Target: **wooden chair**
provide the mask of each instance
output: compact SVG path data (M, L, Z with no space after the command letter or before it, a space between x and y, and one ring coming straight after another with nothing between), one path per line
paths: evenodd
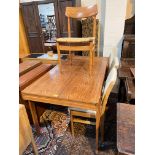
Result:
M98 14L97 5L92 5L94 6L84 7L66 7L66 10L65 15L67 16L68 20L68 38L59 38L58 37L57 42L58 60L60 69L61 71L61 57L60 52L61 50L65 51L69 51L70 62L72 65L72 51L89 51L90 58L89 67L91 73L93 63L94 63L95 48L95 44L96 28L96 15ZM83 38L72 38L71 35L70 18L80 19L81 18L87 18L89 17L93 17L93 37Z
M76 122L87 124L96 125L95 121L90 121L83 118L91 118L95 119L96 117L96 111L88 110L84 110L76 108L68 108L70 109L71 121L71 129L73 137L74 135L74 130L73 123ZM101 101L102 101L101 104L101 122L103 122L105 112L108 98L113 87L116 81L117 76L117 72L116 68L113 68L110 72L106 80L104 87L104 89ZM98 134L98 129L96 129L96 150L98 150L98 136L97 138ZM103 124L101 124L101 128L102 140L103 142ZM82 118L77 118L80 116Z
M119 67L119 62L118 57L114 57L110 66L109 65L109 70L108 72L109 74L111 70L114 66L117 70Z
M19 155L22 155L24 151L31 142L32 142L32 146L34 150L35 155L38 155L38 151L36 146L35 143L33 136L32 131L28 118L25 107L24 105L20 104L19 107Z

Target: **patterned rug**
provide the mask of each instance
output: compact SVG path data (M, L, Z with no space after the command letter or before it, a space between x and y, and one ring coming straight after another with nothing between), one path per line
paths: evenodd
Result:
M32 125L32 129L33 133L37 148L38 148L39 155L53 155L55 154L58 147L62 141L64 134L67 128L70 121L69 113L68 113L67 109L60 110L62 109L60 108L59 112L57 109L51 110L46 110L40 118L41 128L41 134L38 136L34 127ZM30 144L24 153L24 155L32 155L34 154L32 146L32 144Z
M95 126L82 124L80 123L74 123L74 127L75 137L71 136L70 125L69 126L70 119L69 114L66 108L63 107L62 109L60 108L49 110L48 110L41 116L40 121L42 125L41 128L41 135L38 137L36 133L35 128L33 128L33 132L35 140L39 153L39 155L95 155L96 142L95 137ZM99 141L100 146L99 150L99 155L113 155L117 154L116 141L116 122L111 120L105 120L105 144L103 148L101 144ZM32 145L30 144L24 153L24 155L31 155L35 154L33 152Z

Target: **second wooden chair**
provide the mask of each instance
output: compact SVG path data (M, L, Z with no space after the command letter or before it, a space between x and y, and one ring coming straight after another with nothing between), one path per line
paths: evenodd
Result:
M96 117L96 111L88 110L84 110L76 108L68 108L70 109L71 121L71 129L73 137L74 135L74 128L73 123L76 122L87 124L96 125L95 121L90 121L85 119L85 118L89 119L91 118L95 119ZM106 105L107 105L108 98L113 87L116 81L117 76L117 72L116 68L113 68L110 72L106 80L104 87L104 89L101 101L101 110L100 108L101 113L100 118L101 116L101 121L102 123L103 122L106 109ZM104 135L103 128L103 124L101 123L101 128L102 140L103 142L103 133ZM98 146L98 141L96 141L96 146ZM98 132L97 129L96 132ZM98 139L98 137L95 138Z
M70 54L74 51L89 51L90 56L89 67L91 73L93 62L94 64L94 55L95 45L96 27L96 15L98 14L97 5L92 5L94 6L84 7L66 7L66 10L65 15L67 16L68 20L68 38L59 38L58 37L57 42L58 60L60 69L61 71L61 56L60 51L69 51L69 54L71 63L72 65L72 54ZM83 18L87 18L89 17L93 17L93 35L92 37L84 38L73 38L71 37L71 33L70 18L78 19Z

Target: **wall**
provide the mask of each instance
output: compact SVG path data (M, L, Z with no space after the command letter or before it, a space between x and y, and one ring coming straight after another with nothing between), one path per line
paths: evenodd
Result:
M24 27L22 16L21 14L21 10L19 8L19 54L25 54L30 53L30 52L27 40Z
M135 0L127 0L127 4L126 13L126 19L128 19L134 16L135 12Z
M87 6L97 4L98 5L98 9L99 7L98 3L99 5L99 0L81 0L81 6ZM100 15L100 11L98 11L97 19L99 19ZM100 10L99 8L98 10Z
M97 16L100 22L99 27L100 25L99 31L100 29L100 39L98 47L98 55L103 56L101 55L108 56L113 50L120 58L121 50L122 40L124 29L124 20L130 18L134 15L135 11L135 0L121 0L123 1L117 0L118 1L112 0L81 0L81 4L82 6L86 6L94 4L98 4L98 8L99 12L98 16ZM119 7L119 12L118 10ZM103 53L104 50L104 55Z

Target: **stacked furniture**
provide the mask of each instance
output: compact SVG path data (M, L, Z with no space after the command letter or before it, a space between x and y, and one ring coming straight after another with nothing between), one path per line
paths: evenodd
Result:
M19 100L20 104L24 104L26 108L29 118L30 122L33 122L31 121L32 119L30 113L30 106L29 108L28 104L26 100L25 102L21 96L21 91L23 90L31 84L36 80L39 78L53 67L52 65L48 64L43 64L39 61L25 61L27 62L20 63L19 66ZM43 113L46 108L42 106L38 106L37 109L38 109L37 112L39 116Z
M129 103L135 103L135 71L134 73L135 67L135 36L130 34L131 35L126 35L125 34L123 43L122 56L120 61L120 65L118 71L118 76L120 79L120 98L120 102L125 102L127 101Z
M89 51L89 58L90 56L89 64L89 68L90 74L92 71L92 67L94 63L95 51L95 47L96 29L96 15L98 14L97 5L91 5L93 6L85 7L66 7L66 10L65 15L67 16L68 20L68 38L58 38L57 41L57 50L58 50L59 66L61 71L61 56L60 51L68 51L69 53L71 63L72 65L72 52L79 51ZM93 32L92 37L82 38L76 38L71 37L71 31L70 22L70 18L80 19L83 18L89 18L87 17L92 17L93 19Z

